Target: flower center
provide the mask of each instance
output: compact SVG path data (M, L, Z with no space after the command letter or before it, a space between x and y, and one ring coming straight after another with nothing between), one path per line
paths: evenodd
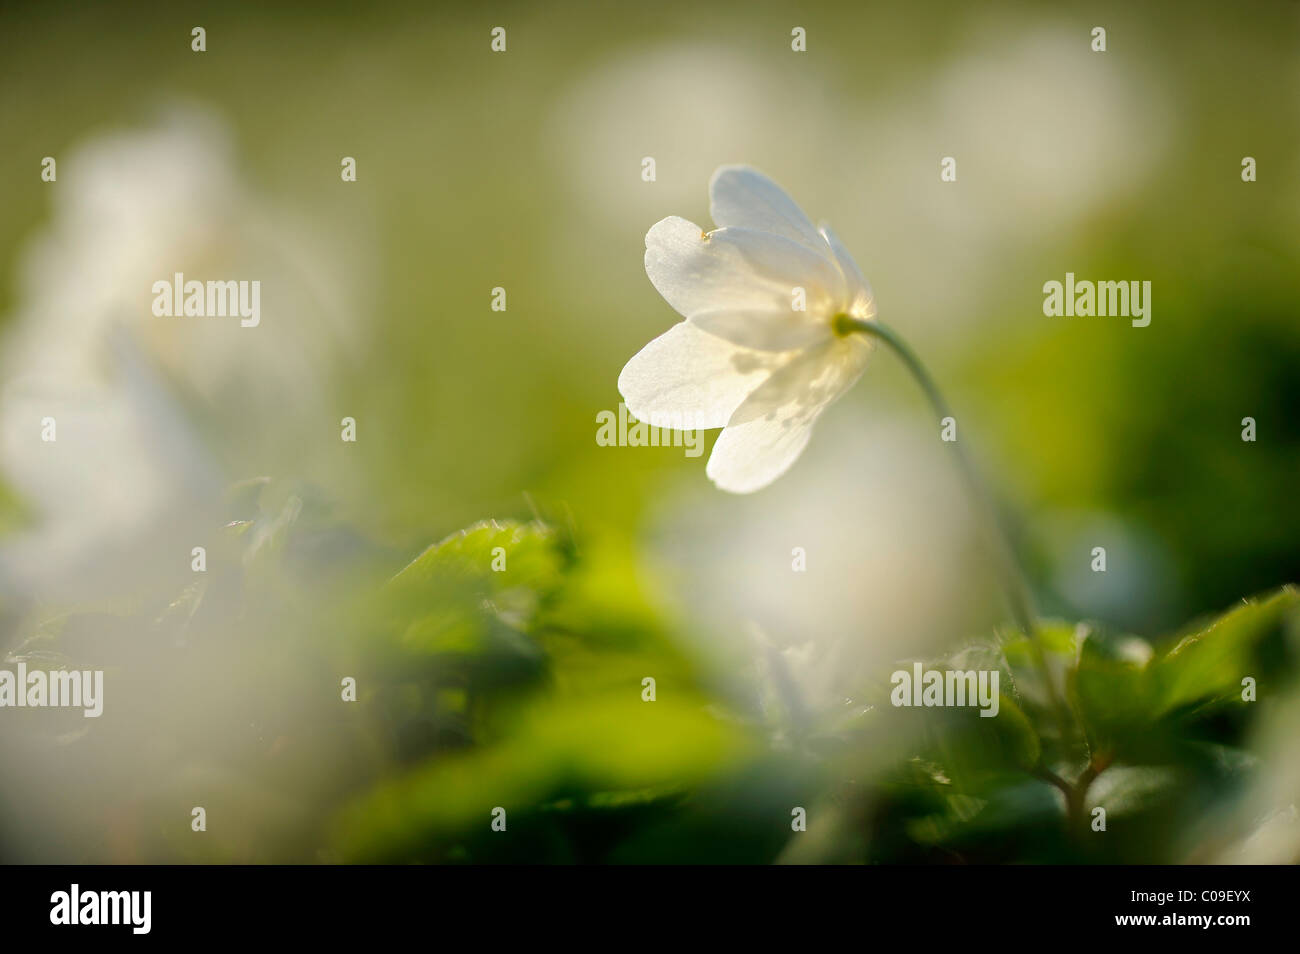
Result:
M854 319L846 313L841 312L834 315L831 320L831 326L834 334L838 337L844 338L849 336L855 331L854 324Z

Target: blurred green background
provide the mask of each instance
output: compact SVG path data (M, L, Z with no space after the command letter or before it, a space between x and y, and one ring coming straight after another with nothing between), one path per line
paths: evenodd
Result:
M5 436L0 467L0 650L7 659L107 670L106 715L0 712L0 858L11 861L744 861L1294 860L1300 846L1288 760L1297 614L1285 595L1243 624L1193 712L1124 640L1137 633L1163 654L1190 625L1300 578L1300 321L1300 55L1297 4L733 4L559 4L7 5L1 14L0 291ZM680 449L597 446L596 413L618 409L617 374L629 357L678 319L644 277L644 232L667 214L708 225L707 180L716 165L757 165L839 233L875 287L881 317L907 336L945 386L965 440L1012 517L1040 609L1055 620L1089 621L1107 680L1142 679L1148 707L1114 730L1152 745L1111 748L1121 838L1081 845L1018 740L876 704L891 669L990 638L1002 618L997 589L929 412L891 355L881 353L780 483L749 498L724 496ZM263 281L262 327L171 322L150 315L151 283L173 274ZM1043 316L1042 285L1070 271L1081 279L1151 281L1152 322ZM1249 717L1216 709L1245 671L1273 676ZM1082 634L1064 625L1060 653L1089 720ZM1082 764L1070 738L1041 739L1042 758L1068 776ZM45 407L61 408L57 453L37 440ZM208 832L189 830L191 806L208 808ZM791 832L791 807L809 809L809 831ZM207 575L190 571L194 545L209 550ZM957 158L957 182L939 181L941 157ZM1092 547L1107 547L1107 573L1090 571ZM492 27L507 28L507 52L489 51ZM358 182L340 181L342 157L356 157ZM191 27L207 29L207 52L190 51ZM43 156L58 159L57 182L40 181ZM358 679L358 702L339 699L344 676ZM807 53L790 51L792 27L807 29ZM356 418L357 442L338 439L343 416ZM1242 157L1258 160L1258 182L1241 181ZM509 814L507 835L488 827L496 806ZM1090 50L1092 27L1106 27L1107 52ZM792 547L808 551L807 573L791 571Z

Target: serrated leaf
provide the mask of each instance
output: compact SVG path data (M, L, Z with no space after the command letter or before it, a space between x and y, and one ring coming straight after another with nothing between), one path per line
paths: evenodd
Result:
M525 628L539 602L551 594L561 581L565 559L551 530L540 524L499 523L492 521L474 525L428 548L387 583L381 596L384 614L391 621L398 644L406 651L430 654L471 655L485 648L490 631L486 621L496 619L519 629Z
M390 585L395 589L452 583L479 584L484 592L504 590L518 585L547 589L558 581L563 562L555 531L539 523L484 521L453 534L426 549L394 577Z
M1300 623L1300 591L1289 586L1268 596L1246 602L1205 626L1201 626L1186 635L1151 667L1153 702L1157 713L1216 703L1242 703L1242 680L1249 676L1261 683L1278 676L1293 648L1285 644L1286 629Z

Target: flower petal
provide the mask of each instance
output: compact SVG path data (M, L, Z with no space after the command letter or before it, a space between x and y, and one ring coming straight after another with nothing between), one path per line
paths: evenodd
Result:
M824 259L797 242L778 235L739 228L724 228L705 234L694 224L679 217L668 217L655 224L647 233L645 260L646 274L666 301L685 318L710 310L773 311L791 315L795 288L804 288L808 311L840 306L846 298L846 285L842 274L829 255Z
M821 227L821 233L831 249L847 283L850 300L849 313L858 318L870 318L876 315L874 293L869 283L847 249L828 225L823 223Z
M833 335L831 322L812 317L806 312L750 311L726 309L699 313L691 316L690 322L705 331L738 345L762 351L778 352L809 347Z
M788 194L772 180L751 167L735 165L719 167L709 181L711 215L716 225L723 227L737 227L772 233L798 243L816 253L829 259L831 255L826 243L805 214Z
M706 471L718 488L739 494L759 490L778 478L792 465L807 444L818 415L851 387L861 373L870 347L858 340L838 340L807 350L775 372L740 405L715 444Z
M675 426L679 429L712 428L723 427L749 394L762 383L771 372L790 359L742 348L697 328L687 321L682 321L649 343L629 361L620 374L618 388L630 412L639 420L659 426Z

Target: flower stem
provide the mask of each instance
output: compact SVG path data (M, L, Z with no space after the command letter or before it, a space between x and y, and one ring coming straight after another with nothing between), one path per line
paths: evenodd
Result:
M974 505L983 518L985 533L999 563L1000 577L1007 603L1017 627L1025 633L1053 705L1068 718L1070 712L1055 687L1040 638L1035 628L1031 597L1018 563L1004 518L961 443L954 440L953 445L962 478ZM865 320L840 314L835 321L836 333L860 332L881 340L895 352L924 392L940 419L954 416L932 377L911 347L890 327L876 320Z

